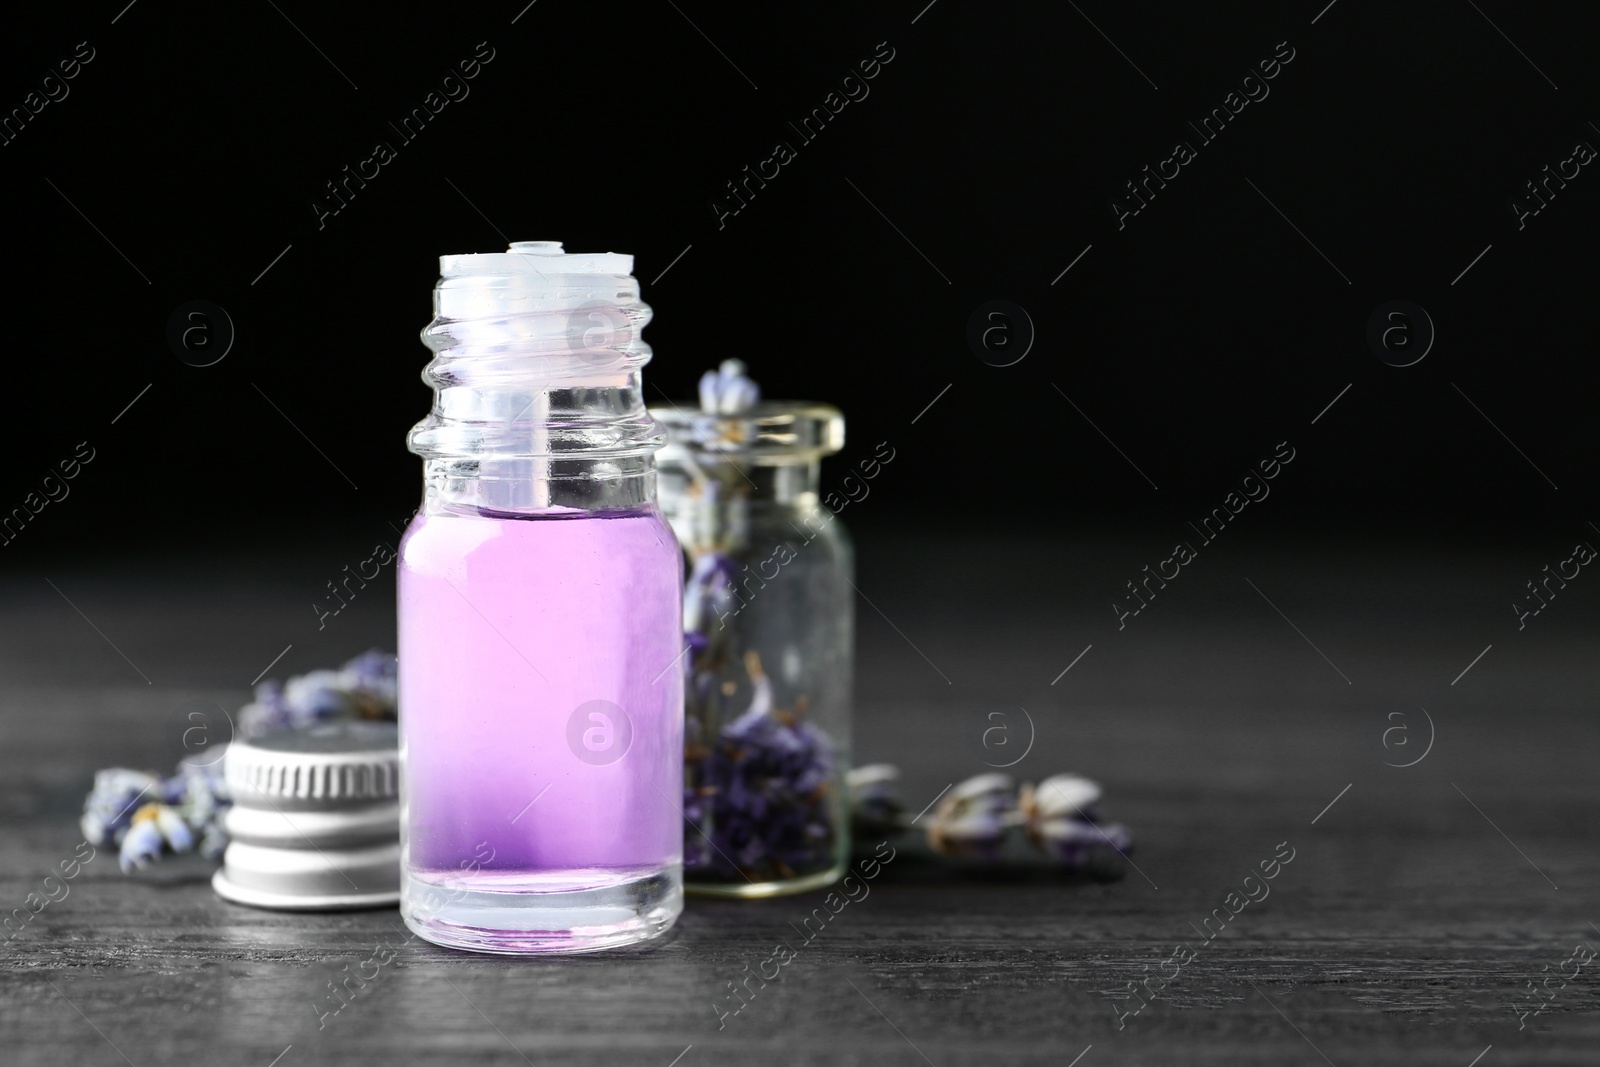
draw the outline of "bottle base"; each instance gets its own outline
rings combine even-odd
[[[674,868],[636,876],[625,876],[596,884],[591,872],[545,872],[535,875],[506,875],[488,884],[480,877],[467,886],[443,871],[437,881],[420,872],[406,875],[400,914],[409,929],[424,939],[448,949],[507,955],[578,954],[616,948],[654,939],[668,931],[683,911],[681,870]]]

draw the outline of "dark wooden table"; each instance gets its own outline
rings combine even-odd
[[[1019,777],[1077,769],[1106,783],[1104,814],[1135,829],[1137,868],[1113,884],[961,873],[923,861],[911,846],[737,1015],[718,1020],[730,988],[819,903],[820,894],[752,903],[692,901],[672,936],[646,950],[580,958],[515,960],[458,954],[409,940],[394,910],[324,915],[275,914],[222,903],[193,868],[125,879],[105,851],[2,948],[0,1062],[68,1065],[424,1063],[569,1064],[1075,1064],[1593,1064],[1600,1061],[1600,960],[1535,1001],[1528,984],[1555,976],[1580,942],[1600,946],[1596,814],[1597,592],[1579,581],[1520,633],[1508,605],[1540,563],[1524,556],[1244,541],[1218,543],[1120,632],[1108,603],[1160,545],[1164,530],[1079,541],[972,533],[935,540],[874,529],[861,542],[857,761],[892,760],[904,768],[907,805],[919,809],[948,784],[1020,752],[1030,716],[1036,735]],[[242,703],[249,680],[290,643],[274,673],[300,672],[393,640],[390,595],[378,589],[317,632],[309,604],[357,544],[331,537],[327,547],[190,559],[28,565],[0,578],[0,903],[16,909],[81,839],[74,820],[94,768],[115,765],[170,769],[170,720],[187,699]],[[1262,902],[1248,904],[1210,941],[1198,929],[1261,862],[1293,849]],[[389,942],[397,954],[341,1013],[322,1020],[330,983]],[[1136,1015],[1128,986],[1166,973],[1178,945],[1193,955]],[[1002,757],[980,740],[997,721],[1014,728],[1017,746]],[[1520,1023],[1513,1005],[1546,1009]]]

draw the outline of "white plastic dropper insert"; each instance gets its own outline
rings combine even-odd
[[[513,241],[505,253],[473,253],[440,256],[441,283],[461,278],[497,275],[586,276],[631,276],[633,258],[630,254],[612,253],[566,253],[560,241]],[[601,296],[610,288],[597,277],[596,281]]]
[[[507,252],[440,256],[441,276],[434,293],[435,319],[423,333],[423,342],[437,354],[423,376],[437,393],[433,413],[411,433],[412,449],[422,455],[514,459],[530,475],[531,495],[518,502],[538,508],[549,506],[553,455],[568,453],[580,436],[586,452],[611,439],[614,455],[655,450],[654,433],[639,396],[637,420],[590,412],[581,432],[570,411],[563,414],[566,438],[551,441],[552,391],[619,388],[637,395],[640,368],[650,359],[650,348],[639,337],[651,314],[631,273],[633,256],[619,253],[566,253],[560,241],[513,242]]]

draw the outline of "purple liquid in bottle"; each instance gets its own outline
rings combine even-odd
[[[640,941],[666,931],[681,910],[683,709],[680,548],[655,503],[654,455],[661,433],[643,406],[639,370],[650,354],[636,334],[649,317],[625,255],[565,255],[555,243],[526,243],[496,255],[445,257],[427,342],[438,354],[424,376],[437,391],[433,413],[410,435],[411,448],[426,459],[427,500],[403,538],[398,565],[402,830],[402,917],[417,934],[445,946],[512,954],[587,951]]]
[[[680,597],[680,551],[664,520],[652,507],[629,513],[559,518],[418,516],[402,543],[399,575],[402,732],[408,814],[404,861],[412,877],[448,892],[558,894],[630,885],[681,862],[682,820],[674,805],[682,790],[681,634],[671,625],[639,630],[637,619],[675,619]]]

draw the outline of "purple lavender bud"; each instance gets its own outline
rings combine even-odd
[[[144,817],[136,820],[128,829],[121,843],[119,851],[119,865],[124,873],[129,873],[135,867],[145,867],[160,854],[163,847],[163,836],[153,817]]]
[[[1073,774],[1059,774],[1041,781],[1033,793],[1033,807],[1039,818],[1051,818],[1075,816],[1080,818],[1085,814],[1092,814],[1094,806],[1103,794],[1099,783],[1085,777]]]
[[[701,553],[693,562],[685,583],[684,616],[686,631],[699,637],[703,643],[709,643],[706,635],[722,628],[722,617],[736,608],[737,601],[734,590],[734,577],[736,570],[730,558],[719,552],[707,551]]]
[[[829,779],[830,771],[826,766],[816,763],[810,763],[796,769],[793,788],[796,793],[803,795],[811,793]]]
[[[158,787],[151,795],[151,799],[156,800],[165,805],[177,805],[184,800],[187,790],[186,779],[181,775],[175,775],[162,781]]]
[[[1016,809],[1017,801],[1013,780],[1006,774],[989,773],[970,778],[955,785],[939,804],[935,812],[935,822],[956,822],[974,815],[1002,815]]]
[[[1008,830],[1021,818],[1013,815],[1017,805],[1013,780],[1005,774],[989,773],[970,778],[953,786],[932,814],[926,829],[928,843],[935,851],[958,857],[991,860],[998,859]]]
[[[937,820],[930,828],[928,834],[929,843],[935,850],[948,855],[971,859],[994,860],[998,858],[1008,829],[1005,819],[1000,811],[973,811],[957,818]]]
[[[163,838],[174,852],[186,852],[193,848],[194,842],[193,832],[177,811],[171,807],[164,805],[158,805],[153,819]]]
[[[374,699],[382,709],[392,713],[397,703],[398,661],[394,654],[373,649],[356,657],[345,664],[338,673],[341,686],[348,691],[366,695]]]
[[[250,739],[292,728],[292,720],[288,709],[282,705],[281,694],[271,703],[257,702],[247,705],[238,712],[236,718],[239,737]]]
[[[180,762],[178,779],[183,782],[183,798],[177,809],[185,823],[198,833],[200,852],[208,858],[216,858],[226,846],[228,839],[223,823],[226,814],[233,804],[223,774],[223,761],[218,752],[213,751],[200,756],[190,756]]]
[[[266,679],[255,686],[255,702],[271,707],[281,707],[283,702],[283,683],[276,679]]]
[[[1132,836],[1125,826],[1115,823],[1094,825],[1086,821],[1067,818],[1061,818],[1038,823],[1034,829],[1033,838],[1067,870],[1080,871],[1095,866],[1097,854],[1109,851],[1125,855],[1133,848]]]
[[[342,688],[340,672],[330,670],[317,670],[302,676],[291,678],[284,690],[284,703],[295,726],[309,725],[343,716],[353,709],[353,703],[348,693]]]
[[[723,878],[780,879],[830,867],[838,838],[829,787],[832,770],[833,743],[810,724],[796,721],[794,712],[776,712],[773,686],[753,652],[743,657],[752,688],[748,707],[729,722],[721,720],[726,701],[720,667],[701,669],[691,675],[688,698],[691,709],[685,780],[693,795],[686,795],[685,867]],[[722,564],[714,559],[699,570],[703,576],[716,573]],[[705,724],[721,722],[714,736],[704,737]],[[712,655],[729,656],[733,651],[719,648]]]
[[[85,809],[79,824],[87,841],[97,846],[120,842],[132,820],[135,809],[144,801],[157,798],[162,782],[152,775],[122,768],[112,768],[97,772],[92,790],[85,800]]]
[[[745,363],[734,358],[722,362],[717,371],[707,371],[700,380],[699,387],[701,410],[707,414],[720,415],[738,415],[746,413],[760,401],[760,390],[756,383],[747,376]]]

